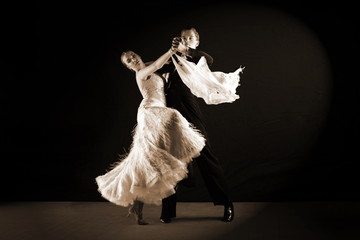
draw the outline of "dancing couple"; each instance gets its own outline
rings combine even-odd
[[[143,208],[144,204],[162,205],[160,219],[161,223],[170,223],[172,218],[176,217],[176,187],[179,183],[190,187],[193,176],[193,161],[196,161],[214,205],[223,205],[225,211],[221,221],[230,222],[234,219],[234,207],[230,198],[223,170],[219,161],[213,153],[209,141],[204,124],[204,120],[198,102],[198,98],[202,98],[208,104],[218,104],[226,102],[232,102],[240,97],[236,94],[236,88],[239,84],[240,79],[239,74],[244,69],[240,67],[233,73],[211,72],[209,68],[213,61],[210,55],[197,49],[199,42],[199,35],[195,28],[189,28],[181,30],[181,37],[175,37],[172,42],[171,48],[156,60],[146,65],[139,55],[132,51],[123,52],[120,58],[123,65],[135,73],[136,82],[143,98],[137,111],[137,123],[133,132],[133,141],[128,154],[122,157],[103,175],[97,177],[98,190],[105,199],[117,205],[126,207],[130,206],[129,215],[134,214],[138,225],[144,225],[149,223],[143,219]]]

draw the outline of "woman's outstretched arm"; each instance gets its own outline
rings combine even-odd
[[[137,78],[142,79],[144,79],[149,75],[153,73],[162,67],[170,58],[174,53],[176,51],[172,48],[170,49],[156,60],[149,65],[137,72]]]

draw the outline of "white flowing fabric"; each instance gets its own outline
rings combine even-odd
[[[156,74],[151,74],[150,79],[139,81],[139,88],[143,98],[138,109],[137,118],[137,124],[133,132],[133,141],[129,153],[124,155],[104,174],[96,177],[96,181],[98,185],[98,190],[104,198],[115,204],[125,207],[134,203],[134,200],[139,200],[147,204],[161,205],[163,199],[175,193],[175,188],[178,182],[187,177],[188,172],[187,167],[194,157],[199,156],[201,151],[205,145],[206,140],[199,130],[182,116],[178,110],[172,108],[166,107],[166,101],[164,93],[164,83],[162,78]]]
[[[227,73],[216,71],[212,72],[209,68],[206,61],[205,57],[201,57],[197,64],[187,61],[184,57],[177,56],[179,63],[172,56],[172,60],[181,78],[184,83],[191,91],[194,95],[198,97],[203,99],[209,105],[215,105],[223,103],[230,103],[234,101],[240,97],[236,93],[236,89],[240,84],[240,78],[239,74],[243,71],[244,67],[239,67],[235,72]]]

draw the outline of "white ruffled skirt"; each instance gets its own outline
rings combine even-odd
[[[113,203],[125,207],[133,204],[133,200],[139,200],[145,203],[150,204],[160,205],[163,199],[175,193],[174,189],[177,183],[187,176],[187,164],[194,158],[199,156],[200,152],[205,145],[205,140],[201,133],[196,129],[175,109],[164,107],[145,107],[141,104],[138,111],[137,124],[133,132],[133,141],[129,153],[116,162],[108,172],[96,178],[98,186],[98,190],[104,198]]]

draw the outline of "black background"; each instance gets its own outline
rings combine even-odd
[[[238,91],[240,99],[231,104],[209,106],[200,101],[205,114],[211,143],[224,168],[234,201],[345,200],[359,200],[358,187],[359,179],[359,85],[358,81],[359,55],[359,18],[353,4],[293,1],[288,3],[274,1],[270,4],[261,1],[232,3],[223,1],[219,3],[169,3],[141,2],[112,6],[10,6],[3,9],[2,19],[1,84],[1,199],[5,201],[19,200],[103,200],[99,195],[94,178],[102,173],[117,159],[117,155],[125,153],[131,142],[131,132],[136,122],[136,111],[141,98],[132,73],[121,65],[119,58],[121,52],[131,49],[140,54],[145,62],[153,60],[169,49],[172,37],[179,35],[183,26],[195,26],[200,34],[200,48],[214,56],[213,70],[228,72],[233,71],[241,65],[246,67]],[[202,180],[198,176],[198,187],[191,189],[179,188],[179,201],[210,201]]]

